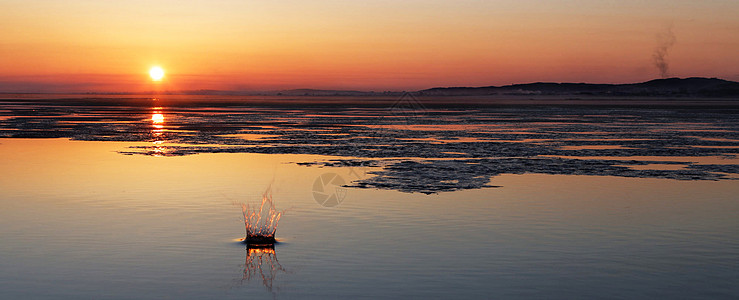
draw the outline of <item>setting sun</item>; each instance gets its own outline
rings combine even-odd
[[[152,80],[156,81],[160,81],[163,79],[164,75],[164,71],[161,67],[157,66],[154,67],[153,67],[149,70],[149,74]]]

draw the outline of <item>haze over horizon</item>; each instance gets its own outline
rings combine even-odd
[[[585,1],[581,0],[533,1],[375,1],[359,3],[343,1],[283,1],[278,3],[243,1],[130,1],[125,3],[78,0],[33,2],[4,0],[0,2],[0,92],[141,92],[155,90],[272,90],[306,88],[346,90],[415,90],[447,86],[484,86],[539,82],[635,83],[663,77],[713,77],[739,82],[739,18],[739,1]],[[161,66],[167,73],[162,81],[152,82],[147,71],[154,66]]]

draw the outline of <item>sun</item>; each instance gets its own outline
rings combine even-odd
[[[162,68],[158,66],[154,66],[149,70],[149,74],[152,80],[155,81],[161,81],[163,78],[165,73],[163,69]]]

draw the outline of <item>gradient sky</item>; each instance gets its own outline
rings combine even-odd
[[[134,92],[151,90],[215,89],[264,90],[299,88],[380,90],[414,90],[438,86],[481,86],[542,81],[565,82],[618,83],[645,81],[661,76],[652,58],[661,38],[673,32],[676,42],[668,49],[669,75],[681,77],[700,76],[739,80],[739,0],[593,1],[589,0],[515,1],[428,0],[424,1],[328,1],[168,0],[164,1],[0,0],[0,92],[27,91],[55,92],[90,91]],[[160,64],[168,73],[162,83],[152,83],[148,76],[148,68]]]

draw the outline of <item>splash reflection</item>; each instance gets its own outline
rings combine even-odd
[[[274,293],[273,286],[273,282],[279,272],[286,272],[285,268],[279,263],[274,246],[254,246],[250,245],[246,247],[246,255],[241,282],[250,281],[253,279],[261,279],[264,286],[270,293]]]

